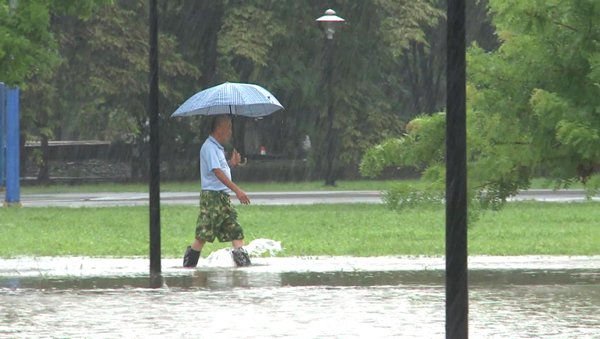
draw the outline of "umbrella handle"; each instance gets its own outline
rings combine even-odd
[[[247,163],[247,158],[244,158],[244,162],[241,162],[236,165],[240,166],[245,166]],[[234,152],[236,152],[236,150],[234,147]]]

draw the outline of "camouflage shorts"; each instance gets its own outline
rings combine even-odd
[[[243,231],[237,220],[237,213],[233,204],[230,199],[229,194],[217,191],[202,191],[200,197],[200,210],[197,222],[195,237],[200,240],[205,240],[212,243],[216,237],[221,242],[244,239]]]

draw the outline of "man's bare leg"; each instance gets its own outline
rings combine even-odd
[[[200,252],[201,251],[203,247],[206,242],[206,240],[204,240],[194,239],[196,240],[192,243],[191,248],[196,251]]]
[[[244,240],[242,239],[240,240],[233,240],[232,242],[232,246],[235,248],[233,249],[237,249],[244,246]]]

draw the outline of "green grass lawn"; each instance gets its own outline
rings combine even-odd
[[[361,181],[338,181],[336,187],[326,187],[322,181],[304,182],[280,183],[273,182],[259,183],[237,183],[241,188],[247,192],[266,192],[273,191],[277,192],[286,191],[325,191],[329,190],[340,191],[383,190],[388,188],[392,183],[396,183],[401,181],[387,181],[363,180]],[[109,192],[148,192],[148,186],[139,184],[116,184],[105,183],[93,185],[76,185],[30,186],[22,187],[21,194],[82,193]],[[199,192],[201,188],[200,181],[192,182],[167,182],[161,183],[161,191],[166,192]],[[425,187],[429,184],[425,181],[415,180],[404,180],[400,182],[412,184],[416,187]],[[541,188],[545,188],[545,179],[534,179],[531,188],[537,189]],[[582,188],[582,184],[572,185],[571,189]]]
[[[410,255],[440,256],[444,254],[444,210],[417,209],[399,212],[389,210],[385,205],[340,204],[336,205],[269,206],[239,206],[239,215],[248,242],[259,237],[281,241],[285,251],[279,255],[286,256],[344,255],[363,256]],[[0,209],[0,257],[31,256],[148,256],[148,207],[113,207],[107,208],[28,208]],[[523,202],[509,204],[500,212],[487,212],[469,230],[469,254],[474,255],[600,255],[600,206],[596,203],[545,203]],[[193,240],[197,211],[197,207],[181,206],[162,206],[162,257],[180,257],[189,243]],[[203,253],[204,258],[212,251],[230,244],[207,244]]]

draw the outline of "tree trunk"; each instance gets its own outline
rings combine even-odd
[[[134,141],[134,145],[132,151],[132,155],[130,161],[130,178],[131,182],[138,182],[139,180],[140,175],[139,171],[139,162],[140,154],[139,145],[137,141]]]
[[[47,127],[48,123],[48,114],[44,108],[40,112],[40,118],[38,128],[41,132],[40,134],[41,138],[41,160],[39,165],[39,169],[37,179],[38,183],[43,184],[47,184],[49,180],[49,139],[46,133],[43,132],[43,129]]]
[[[208,10],[204,10],[199,13],[202,17],[202,22],[206,25],[208,25],[202,38],[203,42],[203,52],[202,56],[203,60],[201,71],[200,85],[201,85],[203,89],[216,85],[217,79],[217,69],[218,53],[217,49],[218,45],[218,34],[221,28],[224,12],[224,8],[221,1],[218,1],[214,7],[210,4]]]
[[[24,176],[27,164],[27,157],[25,151],[26,135],[24,130],[22,114],[19,119],[20,120],[19,125],[20,132],[19,139],[19,157],[20,163],[19,170],[19,174],[21,178]]]
[[[332,87],[333,77],[333,50],[334,48],[333,39],[328,39],[327,43],[328,47],[328,57],[326,73],[327,89],[328,98],[327,103],[328,130],[326,139],[327,146],[325,159],[327,164],[326,166],[325,181],[325,186],[335,186],[336,179],[333,167],[336,158],[335,145],[336,137],[334,134],[334,127],[333,127],[335,119],[334,106],[334,97],[333,99],[334,92]]]
[[[46,135],[42,134],[41,139],[41,152],[42,152],[40,165],[37,179],[38,183],[46,185],[49,181],[49,141]]]
[[[144,136],[137,136],[134,142],[135,146],[132,153],[131,164],[131,181],[133,182],[146,183],[149,176],[148,170],[149,170],[148,164],[149,154],[149,143],[144,142]]]
[[[434,112],[438,102],[434,88],[434,77],[433,60],[435,56],[431,53],[435,46],[435,42],[433,40],[430,44],[430,51],[428,55],[425,51],[424,44],[419,42],[418,47],[418,54],[421,59],[421,67],[423,74],[423,89],[422,93],[424,93],[424,113],[430,114]]]

